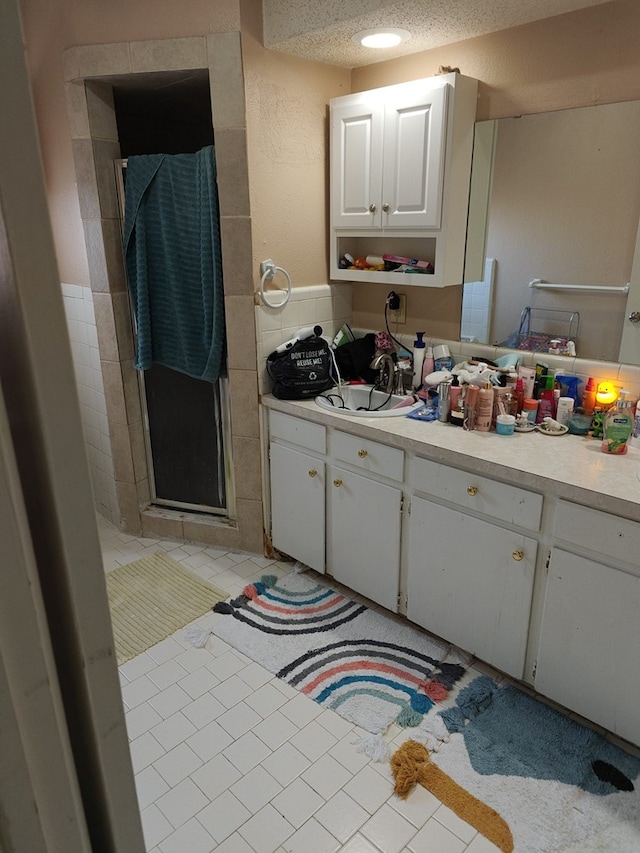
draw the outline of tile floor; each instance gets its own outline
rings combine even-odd
[[[419,785],[404,802],[392,793],[393,784],[388,764],[374,763],[357,751],[355,741],[366,733],[287,685],[219,639],[212,637],[203,650],[192,647],[181,630],[120,667],[122,691],[147,853],[322,853],[341,850],[350,853],[496,853],[497,849]],[[165,550],[187,568],[236,596],[248,582],[266,573],[286,575],[293,567],[254,555],[135,537],[120,533],[108,521],[98,519],[106,571],[158,550]],[[408,735],[393,725],[387,736],[398,747]],[[205,627],[221,616],[211,613],[193,623]]]

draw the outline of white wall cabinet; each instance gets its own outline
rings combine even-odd
[[[559,544],[552,548],[546,587],[535,681],[537,690],[630,741],[640,744],[640,680],[637,676],[640,641],[640,569],[636,560],[640,541],[640,524],[562,501],[557,512],[555,531]]]
[[[407,615],[410,620],[447,639],[519,680],[523,675],[537,551],[537,541],[520,533],[504,529],[460,511],[414,496],[412,500],[408,540],[407,573]]]
[[[334,226],[352,228],[436,228],[440,226],[444,172],[444,157],[448,85],[417,84],[404,88],[392,87],[385,101],[370,93],[338,99],[332,102],[332,209]]]
[[[474,124],[476,111],[477,81],[454,73],[345,96],[331,100],[330,196],[331,200],[331,278],[429,286],[445,286],[462,282]],[[354,257],[390,254],[430,261],[436,270],[432,275],[339,269],[339,259],[347,252]]]

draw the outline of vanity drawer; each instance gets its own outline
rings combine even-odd
[[[295,444],[303,448],[324,454],[326,450],[326,428],[321,425],[277,412],[270,411],[270,438],[277,438],[289,443]]]
[[[483,514],[532,531],[539,531],[542,508],[542,496],[510,485],[417,457],[414,461],[410,475],[412,487],[432,497],[449,501],[470,512]]]
[[[402,450],[335,430],[331,436],[331,454],[335,459],[352,465],[363,470],[399,481],[403,480],[404,453]]]
[[[553,534],[556,542],[566,542],[605,556],[607,563],[615,564],[621,560],[637,567],[640,550],[640,523],[587,507],[559,500]]]

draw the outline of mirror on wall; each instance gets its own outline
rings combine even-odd
[[[529,307],[533,324],[553,316],[553,334],[560,334],[562,319],[578,312],[580,321],[576,351],[579,357],[617,362],[628,297],[621,289],[630,281],[640,213],[640,100],[496,120],[477,123],[461,333],[461,339],[503,345],[518,331],[522,310]],[[569,286],[550,290],[529,286],[535,280]]]

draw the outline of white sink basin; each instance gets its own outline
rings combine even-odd
[[[348,385],[341,389],[335,387],[316,397],[315,401],[318,406],[337,414],[359,417],[400,417],[405,416],[413,409],[418,408],[423,404],[419,402],[396,409],[392,408],[398,403],[407,398],[375,389],[370,385]]]

